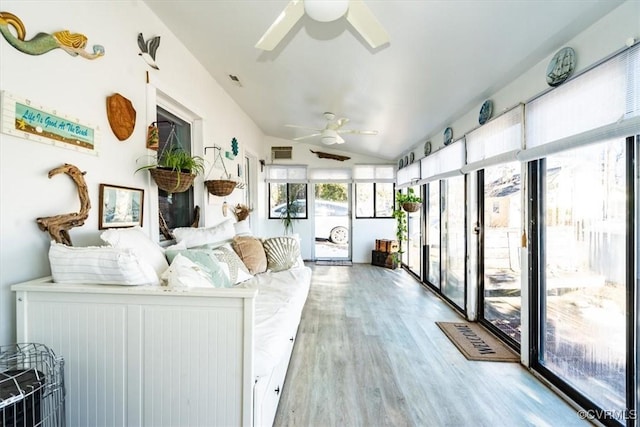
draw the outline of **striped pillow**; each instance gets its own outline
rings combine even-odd
[[[51,241],[49,256],[53,281],[59,283],[86,284],[144,285],[159,285],[159,279],[154,269],[149,265],[140,261],[131,249],[125,249],[110,247],[71,247]]]

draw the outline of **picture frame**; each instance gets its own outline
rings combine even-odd
[[[114,228],[124,228],[143,225],[143,214],[144,190],[140,189],[108,184],[100,184],[99,193],[99,230]]]
[[[60,112],[55,109],[42,106],[30,100],[17,96],[6,91],[1,91],[1,113],[0,128],[1,132],[13,136],[97,156],[100,137],[100,130],[98,126],[89,123],[74,116]]]

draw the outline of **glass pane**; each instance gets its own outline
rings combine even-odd
[[[162,190],[158,189],[159,212],[169,229],[180,227],[187,227],[191,226],[192,218],[192,213],[194,209],[193,188],[192,186],[188,190],[180,193],[168,193]],[[157,116],[159,135],[159,145],[158,154],[162,153],[168,141],[171,128],[170,122],[174,124],[178,142],[184,151],[191,154],[191,129],[190,124],[160,107],[157,107]],[[166,240],[167,236],[163,235],[161,226],[160,240]]]
[[[393,210],[394,206],[394,183],[376,183],[375,186],[376,191],[375,208],[375,216],[379,218],[382,217],[392,217]]]
[[[625,335],[626,269],[631,268],[626,262],[626,196],[625,167],[626,157],[625,142],[621,140],[588,146],[547,157],[543,178],[544,201],[542,278],[544,301],[541,316],[542,325],[540,363],[606,410],[623,410],[625,406],[625,367],[626,339]]]
[[[521,321],[521,262],[520,257],[521,235],[521,169],[519,163],[515,162],[484,169],[484,228],[483,237],[484,269],[483,282],[484,286],[483,317],[519,344]]]
[[[465,284],[465,183],[464,176],[443,180],[443,196],[442,218],[444,229],[442,235],[443,265],[442,292],[455,304],[464,310]]]
[[[315,199],[314,203],[315,251],[315,259],[348,259],[350,253],[349,249],[350,233],[350,213],[348,196],[349,192],[349,184],[343,183],[317,183],[314,188]]]
[[[407,265],[409,269],[420,277],[421,277],[421,218],[421,210],[411,213],[407,213],[408,239],[407,247],[408,257]],[[414,190],[414,194],[420,195],[420,186],[415,186],[411,188]]]
[[[428,196],[427,199],[427,221],[428,225],[427,234],[427,245],[429,262],[427,279],[430,284],[440,288],[440,200],[439,181],[428,184],[427,189]]]
[[[290,210],[290,216],[294,218],[307,218],[306,197],[306,184],[269,183],[269,201],[270,205],[269,218],[276,219],[284,217],[287,212],[287,206]],[[289,200],[289,206],[287,202]]]
[[[269,218],[281,218],[284,214],[286,210],[287,192],[286,183],[269,183],[269,205],[270,209]]]
[[[356,217],[374,217],[374,204],[373,191],[374,183],[356,183]]]
[[[287,184],[288,188],[288,195],[289,201],[293,204],[294,208],[293,216],[297,218],[307,218],[307,188],[306,184],[299,183],[293,184],[289,183],[291,184]]]

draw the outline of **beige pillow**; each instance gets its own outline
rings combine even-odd
[[[235,236],[232,243],[232,246],[234,250],[243,262],[251,274],[255,274],[265,272],[267,269],[267,258],[262,243],[259,239],[251,236]]]

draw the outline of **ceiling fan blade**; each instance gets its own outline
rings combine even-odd
[[[298,141],[319,136],[322,134],[320,133],[315,133],[313,134],[307,135],[300,137],[294,138],[291,140],[295,141]]]
[[[384,44],[389,42],[389,35],[371,11],[368,6],[366,6],[362,0],[351,0],[347,14],[347,20],[360,34],[372,48],[376,48]]]
[[[267,30],[254,47],[264,50],[271,51],[277,46],[304,14],[304,5],[302,0],[292,0],[279,15],[271,26]]]
[[[347,129],[343,130],[338,130],[338,133],[343,134],[347,134],[366,135],[377,135],[379,131],[373,130],[362,130]]]
[[[302,129],[309,130],[317,132],[322,132],[323,129],[313,128],[304,126],[289,124],[284,124],[285,127]]]

